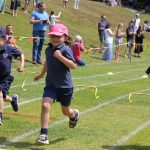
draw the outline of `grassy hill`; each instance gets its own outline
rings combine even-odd
[[[133,103],[128,103],[128,95],[132,92],[138,92],[149,93],[150,89],[149,84],[150,80],[141,77],[145,74],[145,69],[149,66],[150,46],[144,46],[144,52],[141,58],[133,58],[132,63],[130,63],[128,58],[124,59],[124,51],[125,47],[122,47],[121,56],[121,62],[118,63],[113,60],[110,64],[103,61],[98,53],[94,55],[91,53],[87,54],[83,53],[83,57],[87,65],[84,67],[78,67],[74,70],[72,72],[75,89],[74,98],[72,104],[72,108],[78,108],[81,114],[78,126],[73,130],[68,128],[68,121],[61,113],[59,104],[55,103],[52,108],[49,126],[49,135],[50,145],[44,146],[36,145],[35,140],[39,134],[40,123],[41,100],[44,84],[44,79],[36,83],[33,82],[34,74],[27,73],[26,71],[39,72],[43,66],[30,64],[32,51],[32,43],[26,40],[16,41],[23,51],[26,57],[25,72],[23,73],[17,73],[15,69],[19,63],[18,60],[14,60],[12,72],[15,78],[15,80],[10,90],[10,96],[14,93],[19,94],[20,108],[19,113],[13,113],[9,103],[5,103],[4,115],[3,120],[3,124],[0,128],[0,148],[15,150],[19,149],[42,150],[93,150],[110,149],[125,150],[129,149],[138,150],[150,150],[150,139],[149,135],[150,131],[150,104],[149,97],[145,95],[141,96],[134,94],[132,96]],[[60,10],[62,12],[61,21],[63,23],[69,28],[69,32],[72,37],[79,34],[83,37],[85,46],[86,48],[98,46],[98,41],[97,24],[101,15],[106,15],[108,20],[112,25],[114,29],[121,21],[126,29],[129,20],[131,20],[136,14],[125,8],[119,7],[112,8],[106,6],[102,3],[90,0],[80,0],[79,11],[73,11],[73,1],[69,0],[69,8],[66,9],[62,7],[62,0],[43,0],[46,4],[48,13],[53,9],[57,14]],[[29,20],[32,7],[29,8],[29,14],[24,14],[20,9],[18,13],[18,17],[12,17],[9,13],[9,1],[7,1],[6,12],[4,15],[0,14],[0,25],[4,27],[8,24],[12,24],[14,28],[14,36],[32,37],[32,25],[29,24]],[[87,88],[91,85],[96,86],[100,98],[96,99],[94,95],[95,88]],[[150,37],[150,33],[145,33],[144,43],[149,45]],[[149,19],[150,15],[146,14],[140,14],[141,21]],[[21,88],[25,75],[27,80],[25,85],[26,91],[24,91]],[[76,87],[80,84],[85,85],[86,86],[83,88]],[[109,75],[111,71],[115,75]],[[47,38],[44,48],[48,42]],[[44,49],[43,51],[43,60],[44,58]]]

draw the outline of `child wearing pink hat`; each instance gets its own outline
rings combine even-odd
[[[34,79],[35,81],[41,79],[46,73],[46,85],[44,89],[42,105],[41,120],[41,133],[39,137],[37,138],[36,142],[39,143],[45,144],[49,144],[48,137],[48,129],[49,115],[49,111],[52,105],[55,101],[55,100],[59,102],[61,105],[61,109],[63,114],[69,117],[69,127],[73,129],[76,125],[78,120],[79,115],[79,111],[75,109],[70,108],[73,92],[73,86],[72,79],[70,71],[70,69],[75,69],[76,67],[75,61],[71,50],[65,43],[68,37],[68,31],[67,27],[62,24],[55,24],[50,30],[49,35],[50,38],[50,42],[45,52],[46,56],[46,60],[44,64],[43,68],[40,74],[37,75]]]

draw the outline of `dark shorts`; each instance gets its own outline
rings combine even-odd
[[[52,99],[57,101],[61,103],[61,105],[65,106],[69,106],[71,103],[73,92],[73,88],[56,88],[47,86],[44,88],[43,99],[44,97],[48,97],[52,98]]]
[[[100,32],[99,33],[99,41],[104,42],[104,31]]]
[[[10,9],[13,10],[17,10],[19,2],[17,1],[19,0],[13,0],[15,1],[11,1],[11,4]]]
[[[10,75],[2,79],[0,79],[0,92],[1,90],[3,94],[3,98],[7,98],[6,97],[9,92],[9,89],[11,85],[12,81],[13,83],[14,77]]]

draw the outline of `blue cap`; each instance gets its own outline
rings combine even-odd
[[[3,37],[1,36],[5,37],[6,35],[6,30],[1,27],[0,28],[0,37]]]

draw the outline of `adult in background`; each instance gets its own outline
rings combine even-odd
[[[17,13],[18,9],[17,11],[18,8],[19,0],[11,0],[10,10],[12,11],[11,14],[12,12],[12,16],[16,16],[17,18]]]
[[[125,57],[127,57],[127,50],[128,48],[128,51],[130,59],[131,61],[131,54],[134,40],[134,36],[136,33],[134,31],[134,23],[135,22],[131,21],[130,20],[129,25],[126,30],[127,40],[127,48],[125,51]]]
[[[32,12],[30,23],[33,24],[33,37],[34,37],[38,38],[34,40],[33,43],[33,48],[32,59],[32,63],[35,64],[37,63],[42,64],[41,53],[44,42],[45,36],[46,36],[46,32],[47,24],[49,25],[50,24],[49,19],[48,13],[45,10],[46,6],[43,2],[39,2],[38,5],[38,9]]]
[[[106,49],[104,53],[103,54],[102,59],[108,61],[106,62],[111,62],[111,61],[113,58],[113,37],[114,33],[111,29],[111,24],[108,23],[106,26],[106,29],[104,31],[105,40],[104,41]]]
[[[144,33],[141,26],[140,25],[136,33],[135,38],[135,44],[136,42],[134,53],[136,54],[133,56],[137,57],[140,57],[140,53],[143,52],[143,45]]]
[[[104,42],[104,31],[106,27],[107,23],[106,20],[106,16],[102,15],[101,18],[100,23],[99,21],[98,26],[99,39],[100,45],[99,43],[100,50],[103,46]]]
[[[140,22],[139,14],[136,14],[135,18],[133,19],[134,25],[134,32],[137,32],[138,28],[139,28]]]
[[[79,2],[81,0],[74,0],[74,9],[77,10],[78,10]]]
[[[6,0],[0,0],[0,11],[3,15],[5,11],[5,8]]]

